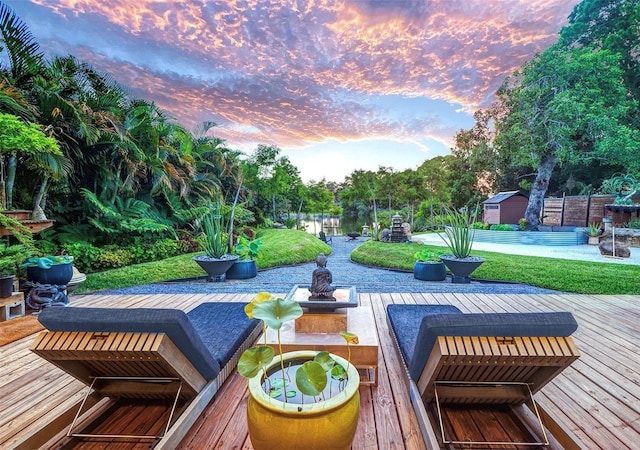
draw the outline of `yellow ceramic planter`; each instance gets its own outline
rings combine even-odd
[[[316,403],[302,405],[291,403],[286,403],[270,398],[261,387],[261,374],[249,380],[249,394],[247,414],[249,432],[252,444],[256,450],[285,448],[296,449],[350,449],[357,426],[359,414],[359,375],[354,365],[349,365],[348,382],[344,390],[328,400]],[[312,359],[317,352],[312,350],[284,353],[285,360],[305,358]],[[347,368],[347,360],[332,354],[331,356],[340,364]],[[280,358],[276,357],[271,366],[280,365]]]

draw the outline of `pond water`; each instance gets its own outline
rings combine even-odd
[[[347,233],[355,231],[359,233],[363,234],[364,221],[352,220],[354,221],[345,221],[342,217],[332,216],[309,215],[299,221],[308,233],[313,234],[317,236],[320,231],[324,231],[327,236],[343,235],[347,235]]]
[[[297,370],[306,360],[291,360],[286,361],[284,382],[280,365],[269,371],[269,378],[263,382],[262,386],[265,392],[275,399],[284,402],[299,404],[309,404],[327,400],[343,390],[346,386],[346,380],[338,380],[333,378],[329,378],[327,385],[320,395],[316,397],[306,396],[300,393],[296,385],[295,378]],[[287,399],[284,398],[284,392],[287,392]],[[283,382],[285,389],[283,389]]]

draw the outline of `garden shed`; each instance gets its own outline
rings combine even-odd
[[[519,191],[510,191],[506,192],[501,192],[488,199],[483,202],[484,208],[484,222],[490,224],[518,224],[519,220],[523,217],[527,207],[528,201],[528,196]]]

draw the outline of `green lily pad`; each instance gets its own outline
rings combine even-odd
[[[288,398],[292,398],[296,396],[297,394],[298,393],[294,390],[289,390],[287,391],[286,392],[286,397]]]
[[[319,395],[323,391],[327,384],[327,377],[326,372],[320,363],[313,361],[306,361],[296,372],[296,384],[298,388],[304,395],[315,396]]]
[[[358,344],[359,342],[358,336],[350,332],[345,331],[341,331],[340,334],[346,341],[349,344]]]
[[[335,360],[331,357],[329,352],[325,351],[321,351],[316,354],[314,358],[314,361],[320,364],[326,372],[332,369],[332,367],[336,364]]]
[[[331,370],[331,377],[336,380],[341,381],[345,380],[347,378],[347,374],[343,366],[336,364]]]
[[[274,387],[272,387],[269,391],[269,395],[271,398],[275,398],[279,397],[282,393],[282,389]]]
[[[297,301],[291,300],[285,300],[277,297],[275,300],[263,302],[255,305],[253,309],[253,317],[259,319],[264,320],[268,327],[276,330],[280,329],[283,323],[292,320],[299,318],[303,313],[302,309]]]
[[[288,384],[284,379],[280,378],[277,378],[273,380],[272,379],[271,384],[272,386],[278,388],[284,388]]]
[[[238,371],[243,377],[251,378],[255,376],[274,359],[274,351],[271,347],[262,345],[250,348],[245,351],[240,358],[238,364]]]

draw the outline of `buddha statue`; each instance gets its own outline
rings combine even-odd
[[[336,288],[331,285],[332,281],[332,273],[326,268],[327,258],[324,254],[320,253],[316,260],[317,268],[313,271],[311,287],[308,290],[312,293],[310,298],[317,299],[335,300],[332,295]]]

